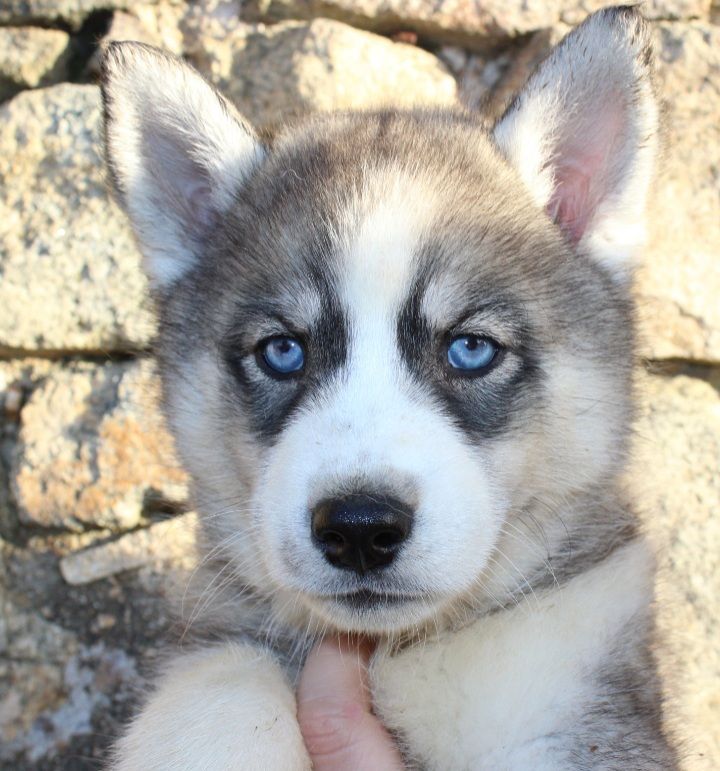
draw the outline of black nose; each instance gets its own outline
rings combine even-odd
[[[412,522],[412,512],[406,505],[392,498],[362,495],[358,494],[324,501],[316,506],[312,513],[312,530],[315,541],[330,563],[338,568],[349,569],[361,574],[389,565],[410,533]]]

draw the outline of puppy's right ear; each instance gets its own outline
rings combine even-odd
[[[203,243],[214,224],[231,206],[238,190],[264,156],[264,150],[251,128],[230,104],[188,65],[151,47],[136,43],[110,43],[104,53],[101,84],[104,108],[106,156],[117,195],[129,217],[143,253],[151,284],[158,289],[166,288],[196,264],[202,253]]]

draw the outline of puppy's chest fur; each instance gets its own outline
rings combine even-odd
[[[375,709],[397,736],[413,769],[536,769],[541,770],[615,768],[620,756],[635,769],[666,768],[671,761],[663,749],[642,743],[634,750],[625,743],[628,731],[627,714],[646,722],[648,731],[659,730],[658,694],[645,653],[638,654],[638,639],[650,635],[648,605],[652,592],[652,560],[645,542],[637,540],[622,546],[603,562],[558,588],[529,594],[515,606],[486,616],[459,630],[428,639],[395,654],[386,649],[377,653],[370,670]]]

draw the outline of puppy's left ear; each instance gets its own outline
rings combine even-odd
[[[563,230],[570,241],[621,276],[625,274],[635,253],[645,243],[644,211],[657,149],[658,112],[652,86],[652,55],[648,27],[636,7],[620,6],[599,11],[570,33],[540,66],[494,128],[495,139],[505,157],[516,169],[535,200]]]

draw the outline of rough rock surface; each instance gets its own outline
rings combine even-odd
[[[87,17],[95,11],[125,7],[129,4],[128,0],[4,0],[0,5],[0,24],[14,25],[39,22],[44,24],[53,23],[67,24],[76,31]]]
[[[688,24],[661,23],[656,34],[661,92],[666,116],[666,160],[655,188],[656,192],[651,211],[651,237],[639,283],[649,356],[653,358],[688,358],[720,362],[720,177],[720,28],[699,22]]]
[[[53,364],[47,360],[37,359],[22,359],[8,362],[0,362],[0,538],[15,538],[20,528],[14,503],[10,491],[10,469],[17,442],[21,411],[30,393],[53,368]]]
[[[109,741],[118,734],[154,665],[165,635],[172,622],[168,609],[168,593],[181,593],[183,584],[176,584],[176,566],[185,564],[188,557],[185,538],[177,542],[166,533],[162,558],[155,555],[142,569],[113,576],[84,587],[69,586],[62,578],[58,568],[59,559],[106,536],[102,533],[94,535],[35,538],[22,545],[0,542],[0,690],[0,768],[16,771],[48,769],[90,771],[101,766]]]
[[[565,2],[561,0],[484,0],[472,3],[461,0],[348,0],[251,0],[244,7],[245,17],[255,20],[307,19],[317,17],[333,18],[360,27],[387,34],[409,29],[428,41],[453,44],[473,48],[486,49],[522,35],[563,22],[572,24],[579,23],[589,12],[614,3],[600,0]],[[642,6],[649,19],[668,19],[708,18],[711,0],[651,0]]]
[[[95,86],[63,84],[20,94],[0,108],[0,244],[0,348],[51,351],[135,349],[146,346],[154,328],[146,304],[146,283],[139,268],[140,259],[126,221],[107,193],[100,152],[99,128],[100,114],[99,89]]]
[[[153,365],[146,361],[139,364],[79,365],[52,372],[32,394],[22,412],[19,436],[12,471],[12,483],[21,521],[41,526],[77,530],[87,526],[127,529],[137,526],[148,499],[179,504],[187,498],[185,475],[175,460],[172,442],[159,415]]]
[[[243,114],[257,126],[268,126],[315,112],[337,109],[361,109],[385,106],[452,105],[456,100],[456,82],[444,66],[436,57],[420,49],[357,30],[335,21],[318,19],[308,23],[290,22],[268,27],[232,24],[232,33],[228,36],[220,24],[220,35],[198,34],[189,52],[192,62],[236,103]]]
[[[658,582],[660,635],[665,649],[661,659],[666,679],[666,694],[672,706],[671,715],[688,743],[685,769],[713,769],[720,763],[720,613],[720,522],[717,518],[720,500],[720,379],[716,375],[714,383],[686,376],[648,378],[644,385],[644,415],[637,431],[643,446],[635,485],[640,489],[646,529],[654,536],[663,557]]]
[[[70,57],[70,36],[64,31],[30,27],[0,28],[0,102],[24,89],[53,84],[66,78],[68,62]]]
[[[195,541],[194,537],[197,524],[197,515],[192,512],[188,513],[138,529],[109,542],[93,546],[87,549],[72,553],[61,560],[59,565],[62,576],[71,585],[85,584],[126,571],[139,568],[162,559],[166,552],[166,544],[170,542],[185,549],[190,556],[193,552]]]
[[[151,2],[133,2],[130,6],[132,16],[140,22],[141,28],[147,33],[150,42],[163,48],[171,53],[179,55],[183,53],[183,42],[180,27],[181,20],[195,7],[195,3],[190,5],[180,2],[155,3]]]
[[[471,47],[485,47],[563,21],[574,24],[582,20],[588,13],[613,3],[609,0],[513,0],[484,0],[470,4],[464,0],[410,0],[264,0],[250,0],[243,3],[242,13],[252,20],[265,19],[269,20],[306,19],[318,17],[334,18],[362,28],[383,33],[412,30],[432,41],[457,43]],[[225,7],[237,5],[240,0],[203,0],[189,4],[178,0],[137,3],[132,0],[5,0],[0,6],[0,24],[59,23],[78,29],[91,14],[110,9],[134,10],[138,6],[178,9],[199,4]],[[707,18],[710,13],[711,0],[645,0],[644,9],[649,19],[678,19]]]

